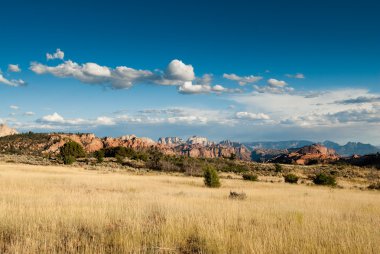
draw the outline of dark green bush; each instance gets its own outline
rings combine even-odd
[[[69,141],[63,145],[60,149],[60,154],[64,162],[64,164],[72,164],[74,161],[75,163],[76,158],[84,157],[87,155],[86,154],[83,148],[79,143],[73,141]]]
[[[100,163],[104,161],[104,157],[105,155],[104,150],[100,149],[102,150],[95,151],[94,153],[94,157],[96,158],[98,163]]]
[[[212,188],[216,188],[220,187],[221,184],[220,183],[218,174],[214,167],[213,167],[209,165],[204,168],[204,182],[206,186]]]
[[[274,171],[278,173],[282,172],[283,171],[283,167],[278,163],[277,163],[273,166],[275,167]]]
[[[162,160],[164,156],[162,152],[157,149],[151,149],[148,151],[149,157],[147,164],[148,167],[155,170],[160,170],[162,169],[161,164],[161,160]]]
[[[145,152],[141,151],[138,151],[134,153],[136,154],[130,158],[132,159],[135,160],[140,160],[146,162],[149,160],[149,154]]]
[[[125,158],[125,157],[132,158],[137,155],[136,154],[135,149],[118,146],[119,147],[110,147],[103,149],[104,151],[104,156],[107,157],[111,157],[115,158],[119,156]]]
[[[117,163],[122,164],[124,163],[124,159],[125,157],[121,155],[117,155],[115,156]]]
[[[66,143],[60,148],[60,154],[62,157],[67,156],[72,156],[75,158],[85,157],[86,155],[86,154],[82,146],[78,143],[73,141],[70,141]]]
[[[336,180],[334,176],[328,175],[324,173],[319,173],[314,177],[313,182],[317,185],[323,185],[336,186]]]
[[[65,165],[69,165],[73,164],[76,160],[75,157],[74,157],[70,155],[66,156],[64,156],[63,159],[63,161]]]
[[[298,181],[299,177],[294,174],[290,174],[292,173],[286,175],[285,174],[284,179],[286,183],[296,184]]]
[[[258,176],[251,173],[245,173],[247,174],[243,174],[242,176],[244,180],[251,181],[258,181]]]

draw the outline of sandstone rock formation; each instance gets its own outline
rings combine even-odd
[[[158,143],[160,144],[167,145],[180,145],[185,143],[186,142],[182,139],[178,137],[161,137],[158,139]]]
[[[121,146],[135,149],[136,150],[145,150],[153,148],[157,149],[167,155],[177,155],[194,157],[213,158],[223,157],[226,158],[233,158],[250,161],[251,153],[245,146],[238,143],[231,143],[225,142],[221,144],[216,144],[207,140],[206,138],[198,137],[190,137],[189,142],[177,144],[174,143],[182,141],[179,139],[163,139],[157,143],[151,139],[144,137],[140,138],[133,135],[128,135],[117,138],[109,137],[99,138],[92,134],[59,134],[55,133],[49,134],[40,134],[28,133],[26,134],[18,135],[11,139],[0,138],[0,151],[5,152],[12,152],[16,151],[21,154],[32,154],[36,155],[40,154],[51,155],[55,155],[59,154],[60,148],[67,142],[71,140],[76,142],[82,145],[87,153],[91,153],[100,149],[104,148]]]
[[[54,154],[59,153],[59,149],[69,140],[71,140],[78,143],[82,145],[86,151],[87,152],[93,152],[103,148],[103,143],[100,138],[97,137],[93,134],[49,134],[50,140],[49,144],[51,144],[48,148],[43,151],[45,153],[52,153]]]
[[[199,144],[205,146],[211,145],[214,143],[210,141],[207,138],[203,137],[195,136],[193,136],[189,138],[186,142],[188,145],[192,145]]]
[[[17,130],[11,128],[5,124],[0,124],[0,137],[2,137],[10,135],[18,134]]]
[[[332,149],[330,149],[320,144],[315,144],[303,147],[294,151],[290,151],[289,153],[281,155],[271,160],[271,162],[286,163],[292,163],[300,165],[304,165],[329,162],[338,160],[341,157]]]

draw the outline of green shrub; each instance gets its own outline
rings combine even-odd
[[[314,177],[313,182],[318,185],[323,185],[336,186],[336,180],[334,176],[328,175],[324,173],[319,173]]]
[[[295,175],[290,173],[290,174],[285,175],[284,178],[285,182],[287,183],[296,184],[298,181],[299,177]]]
[[[220,187],[221,184],[220,183],[218,174],[214,167],[213,167],[209,165],[204,168],[204,182],[206,186],[212,188],[216,188]]]
[[[64,156],[63,159],[63,161],[65,165],[69,165],[73,164],[76,160],[75,157],[74,157],[70,155],[66,156]]]
[[[137,151],[139,152],[135,152],[135,155],[131,157],[134,160],[140,160],[146,162],[149,160],[149,154],[146,154],[148,153],[141,151]]]
[[[96,158],[98,163],[100,163],[104,161],[104,157],[105,155],[104,150],[100,149],[102,150],[95,151],[94,153],[94,157]]]
[[[121,155],[117,155],[115,156],[117,163],[122,164],[124,163],[124,159],[125,157]]]
[[[278,163],[277,163],[273,166],[275,167],[274,171],[278,173],[282,172],[283,171],[283,167]]]
[[[244,180],[251,181],[258,181],[258,176],[251,173],[245,173],[247,174],[243,174],[242,176]]]
[[[74,158],[85,157],[86,155],[86,154],[82,146],[78,143],[73,141],[70,141],[66,143],[60,148],[60,154],[62,157],[69,156],[73,156]]]
[[[84,157],[87,155],[86,154],[82,146],[78,143],[73,141],[70,141],[66,143],[60,148],[60,154],[64,162],[64,164],[72,164],[74,161],[75,163],[76,158]]]
[[[107,157],[113,157],[115,158],[119,156],[125,158],[125,157],[132,158],[136,155],[135,149],[123,147],[121,146],[117,146],[119,147],[110,147],[103,149],[104,151],[104,156]]]
[[[156,170],[160,170],[162,169],[161,165],[161,161],[163,158],[163,153],[157,149],[153,148],[155,149],[151,149],[148,151],[149,155],[148,163],[147,164],[149,168]]]

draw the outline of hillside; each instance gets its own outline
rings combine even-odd
[[[59,153],[59,150],[67,141],[72,140],[82,145],[87,153],[91,153],[104,148],[121,146],[122,147],[131,148],[138,151],[147,150],[153,148],[157,149],[167,155],[182,155],[197,158],[214,158],[225,157],[229,158],[232,156],[235,158],[249,161],[251,157],[251,153],[244,145],[230,144],[216,144],[204,138],[191,137],[188,142],[177,144],[172,143],[168,144],[158,143],[148,138],[142,137],[137,137],[133,135],[128,135],[116,138],[110,137],[101,138],[97,137],[93,134],[66,134],[62,133],[42,134],[34,133],[30,133],[11,135],[0,137],[0,152],[7,153],[38,155],[55,155]]]

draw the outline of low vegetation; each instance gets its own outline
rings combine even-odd
[[[242,175],[243,179],[249,181],[258,181],[258,176],[254,174],[250,173],[246,173]]]
[[[314,188],[304,185],[274,184],[262,181],[255,184],[239,179],[224,178],[222,186],[216,189],[204,188],[203,178],[151,173],[129,173],[124,170],[118,172],[86,170],[80,168],[55,166],[38,166],[0,162],[0,253],[190,253],[374,253],[380,253],[380,236],[379,232],[380,218],[380,200],[377,192],[342,189]],[[242,189],[246,195],[245,199],[229,199],[230,192],[242,193]]]
[[[375,190],[380,190],[380,182],[378,182],[376,183],[370,184],[368,187],[368,189]]]
[[[232,199],[244,200],[248,197],[247,196],[245,192],[240,192],[230,191],[230,193],[229,198]]]
[[[221,186],[218,174],[214,167],[213,167],[209,165],[204,168],[204,182],[207,187],[214,188],[218,188]]]
[[[102,150],[99,150],[94,152],[94,156],[97,160],[97,163],[102,163],[104,160],[105,154],[104,150],[100,149]]]
[[[64,162],[64,164],[71,164],[75,162],[76,158],[86,157],[86,153],[81,145],[76,142],[72,141],[70,141],[66,143],[60,148],[60,154]]]
[[[319,185],[324,185],[331,186],[333,187],[337,185],[336,180],[334,176],[323,173],[320,173],[316,175],[313,180],[314,184]]]
[[[283,168],[281,164],[277,163],[274,164],[274,169],[276,173],[279,173],[283,171]]]
[[[284,176],[284,180],[286,183],[297,184],[297,183],[299,179],[300,178],[296,175],[291,173],[289,174],[288,174]]]

